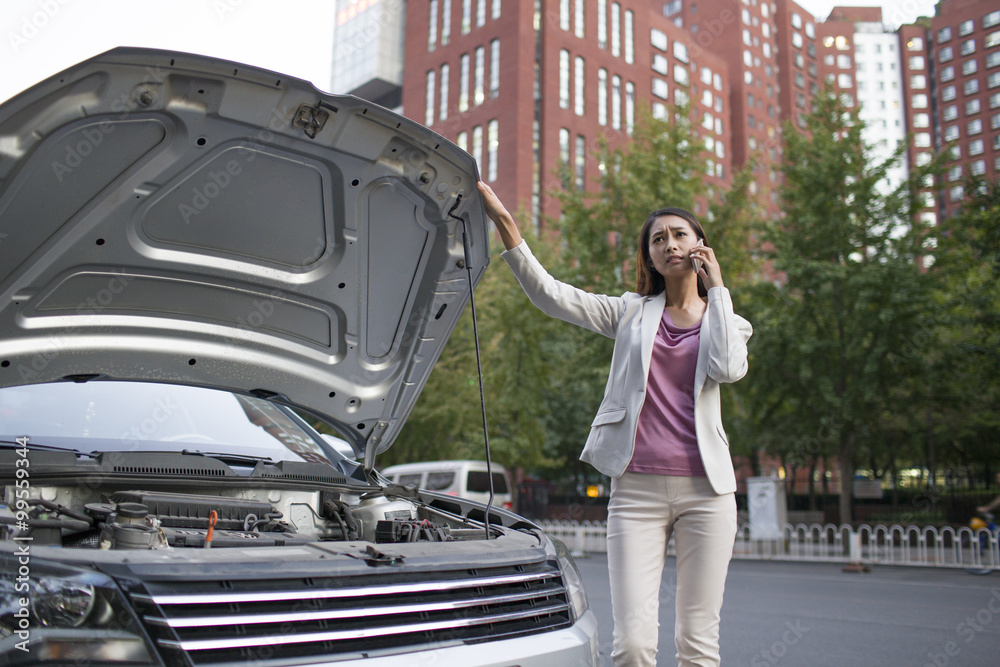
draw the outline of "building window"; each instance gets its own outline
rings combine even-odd
[[[463,0],[461,23],[461,32],[463,35],[469,33],[471,29],[471,22],[472,18],[471,14],[472,6],[472,0]],[[481,127],[480,129],[480,136],[481,134]]]
[[[964,62],[962,66],[962,71],[963,75],[969,75],[977,71],[977,60],[971,59]]]
[[[978,155],[983,153],[984,149],[984,142],[980,138],[969,143],[969,155],[972,156]]]
[[[918,128],[929,128],[929,114],[925,113],[918,113],[913,115],[913,127]]]
[[[485,25],[486,17],[486,6],[487,0],[477,0],[478,4],[477,7],[477,11],[476,26],[481,27]]]
[[[673,47],[673,57],[684,63],[689,63],[689,58],[688,47],[683,43],[675,41]]]
[[[424,125],[431,126],[434,122],[434,101],[436,86],[436,72],[433,70],[427,71],[426,80],[425,120]]]
[[[991,48],[1000,45],[1000,31],[996,31],[986,36],[984,43],[984,48]]]
[[[957,106],[953,105],[945,107],[943,111],[943,119],[946,121],[954,120],[958,117]]]
[[[963,36],[971,33],[974,29],[974,21],[970,19],[962,22],[959,26],[959,35]]]
[[[690,99],[687,91],[681,88],[674,88],[674,102],[676,106],[680,106],[682,107],[688,105]]]
[[[803,25],[802,16],[795,12],[791,12],[791,24],[794,28],[802,30]]]
[[[943,82],[949,81],[953,79],[955,75],[954,71],[954,67],[948,66],[949,67],[942,68],[940,74],[940,80]]]
[[[668,47],[668,42],[666,34],[654,28],[651,31],[650,42],[652,46],[662,51],[666,51]]]
[[[499,93],[500,73],[500,46],[499,39],[495,39],[491,41],[491,64],[489,94],[491,98],[497,97]]]
[[[575,74],[574,109],[576,115],[583,116],[585,112],[585,97],[584,93],[585,77],[585,62],[583,58],[578,56],[575,60]]]
[[[991,68],[1000,65],[1000,51],[999,51],[988,54],[986,60],[986,67]]]
[[[967,124],[967,134],[971,136],[972,135],[980,134],[982,131],[982,123],[981,119],[976,119],[970,120]]]
[[[435,50],[437,43],[438,0],[430,0],[429,9],[429,23],[428,46],[428,51],[432,51]]]
[[[915,51],[919,52],[923,50],[923,39],[920,37],[914,37],[907,41],[906,47],[908,51]]]
[[[803,39],[801,33],[792,31],[792,43],[794,47],[799,48],[803,47]]]
[[[493,0],[492,7],[492,19],[499,19],[501,16],[501,0]]]
[[[575,27],[575,36],[579,38],[585,38],[585,0],[575,0]]]
[[[460,56],[460,81],[459,104],[459,111],[464,112],[468,110],[469,106],[469,91],[470,63],[469,54],[465,53]]]
[[[621,78],[617,75],[612,76],[611,115],[611,125],[613,129],[617,130],[621,129]]]
[[[451,0],[442,0],[442,17],[441,40],[441,45],[446,45],[450,42],[451,22],[451,8],[452,4]]]
[[[456,142],[457,146],[468,153],[468,133],[465,131],[460,131],[457,136]]]
[[[632,134],[634,126],[635,94],[634,83],[628,80],[625,85],[625,128],[628,135]]]
[[[970,170],[971,174],[976,176],[981,175],[985,173],[985,160],[979,160],[973,161],[970,165]]]
[[[911,75],[911,89],[926,89],[926,77],[923,75]]]
[[[476,48],[475,53],[474,90],[474,104],[477,106],[482,104],[485,100],[485,48],[481,46]]]
[[[570,101],[570,54],[567,49],[560,50],[559,71],[559,104],[561,108],[568,109]]]
[[[568,179],[568,168],[570,164],[570,131],[566,128],[560,128],[559,133],[559,148],[560,172],[563,176],[562,187],[567,190],[569,186]]]
[[[608,78],[607,69],[600,68],[598,74],[599,81],[598,86],[598,121],[601,126],[607,126],[607,105],[608,97],[607,92]]]
[[[620,56],[621,50],[621,38],[620,19],[621,7],[619,3],[613,2],[611,8],[611,22],[610,26],[611,34],[611,54],[616,57]]]
[[[943,133],[943,137],[945,141],[953,141],[958,139],[959,135],[959,131],[957,126],[953,125],[945,127]]]
[[[988,79],[988,87],[991,89],[1000,86],[1000,72],[989,74]]]
[[[482,172],[482,151],[483,135],[482,126],[473,126],[472,137],[472,154],[477,164],[477,166]]]
[[[669,99],[668,95],[669,95],[668,85],[667,81],[656,77],[654,77],[652,81],[652,92],[654,95],[663,99]]]
[[[836,59],[838,68],[843,69],[850,69],[852,64],[852,60],[850,55],[843,54],[839,54]]]
[[[585,185],[586,144],[584,135],[577,135],[575,149],[575,183],[577,190],[584,191]],[[577,1],[582,5],[582,0]]]
[[[947,179],[950,183],[961,179],[962,175],[962,169],[961,165],[956,165],[948,169]]]
[[[964,190],[962,186],[954,186],[949,192],[949,196],[951,201],[957,201],[961,200],[964,196]]]
[[[983,17],[982,24],[984,28],[988,28],[998,24],[1000,24],[1000,9],[989,13]]]
[[[944,101],[949,101],[955,99],[956,95],[956,88],[953,84],[942,88],[941,99]]]
[[[669,73],[669,62],[666,56],[654,53],[653,58],[652,69],[657,72],[665,75]]]
[[[560,12],[559,21],[560,29],[566,31],[570,31],[570,0],[560,0]],[[566,130],[567,134],[568,130]]]
[[[625,59],[626,63],[631,64],[634,62],[634,14],[632,10],[625,10],[624,33],[624,39]]]
[[[851,75],[847,74],[838,74],[838,86],[841,88],[849,88],[853,86],[853,81]]]
[[[607,48],[607,0],[597,0],[598,28],[598,46],[602,49]]]
[[[969,39],[964,41],[963,42],[961,48],[961,55],[968,55],[975,52],[975,39]]]
[[[676,83],[686,86],[689,85],[689,72],[688,68],[682,65],[674,65],[674,79]]]
[[[924,58],[921,56],[911,56],[909,59],[909,69],[914,70],[923,70],[925,67]]]
[[[991,118],[991,129],[995,130],[1000,129],[1000,114],[994,114]],[[997,143],[1000,139],[1000,134],[994,136],[994,147],[995,151],[998,148]]]
[[[499,129],[497,119],[493,119],[488,122],[487,139],[487,180],[491,182],[497,180],[498,167]],[[486,0],[479,0],[484,3]]]
[[[953,56],[953,48],[950,46],[942,48],[939,52],[938,60],[943,63],[952,60]]]
[[[441,65],[440,80],[440,92],[439,119],[443,120],[447,118],[448,110],[449,82],[450,66],[446,63]]]
[[[917,94],[912,96],[911,101],[911,106],[914,108],[918,108],[920,109],[927,108],[928,104],[928,99],[926,94]]]
[[[971,95],[977,93],[979,90],[979,83],[978,79],[972,79],[965,82],[963,87],[965,95]]]
[[[951,27],[947,27],[940,28],[937,34],[937,42],[942,43],[947,41],[951,39],[952,34]]]

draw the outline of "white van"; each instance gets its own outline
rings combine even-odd
[[[486,461],[460,460],[410,463],[390,466],[380,472],[393,482],[404,485],[413,484],[423,489],[472,500],[487,504],[489,497],[489,479],[487,475],[488,468]],[[493,506],[508,509],[512,509],[512,495],[509,477],[504,467],[492,462],[494,494]]]

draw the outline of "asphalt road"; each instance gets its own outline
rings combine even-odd
[[[875,566],[868,574],[844,573],[840,564],[734,560],[731,564],[722,614],[721,651],[723,666],[884,667],[994,667],[1000,664],[1000,572],[977,577],[961,570]],[[586,584],[590,604],[599,621],[602,665],[610,665],[612,615],[605,554],[592,554],[576,559]],[[661,588],[659,665],[674,665],[673,626],[674,560],[668,559]]]

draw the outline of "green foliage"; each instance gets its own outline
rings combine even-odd
[[[885,162],[872,163],[862,137],[863,124],[854,110],[846,109],[834,95],[826,94],[814,100],[814,110],[807,118],[806,133],[786,124],[785,181],[781,190],[783,217],[763,236],[775,269],[783,278],[780,286],[757,285],[754,295],[754,320],[758,333],[750,366],[765,369],[752,379],[756,423],[761,440],[789,463],[810,463],[818,457],[837,456],[841,466],[841,513],[847,519],[854,466],[858,458],[884,454],[879,444],[899,438],[898,423],[887,422],[884,416],[907,411],[904,401],[913,401],[912,393],[896,391],[923,367],[918,358],[905,356],[916,334],[934,327],[931,276],[921,269],[920,248],[928,232],[915,218],[920,206],[917,187],[925,174],[916,173],[893,193],[883,193],[879,184],[902,155],[903,147]]]

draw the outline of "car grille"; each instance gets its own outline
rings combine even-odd
[[[552,631],[572,624],[567,594],[557,565],[549,561],[514,567],[471,569],[430,573],[382,572],[378,575],[246,581],[144,583],[129,595],[166,662],[171,665],[208,665],[240,661],[280,663],[309,659],[348,659],[377,654],[496,640]]]

